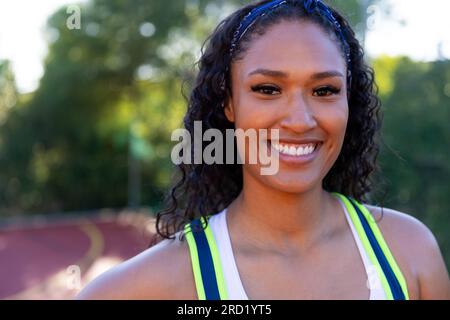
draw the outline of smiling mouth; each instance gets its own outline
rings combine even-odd
[[[318,149],[321,144],[320,142],[303,144],[281,143],[279,143],[271,142],[273,148],[281,154],[298,157],[311,155],[314,151]]]

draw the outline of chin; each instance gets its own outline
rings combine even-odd
[[[272,176],[259,176],[259,180],[264,184],[269,187],[273,189],[281,192],[298,194],[307,192],[322,184],[321,177],[313,175],[298,175],[286,172],[285,174],[281,172],[276,175]]]
[[[307,192],[313,189],[316,185],[322,183],[319,181],[300,181],[296,182],[292,181],[287,182],[285,181],[273,181],[276,182],[272,184],[272,187],[282,192],[299,194]]]

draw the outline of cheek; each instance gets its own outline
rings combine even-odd
[[[340,154],[344,140],[348,121],[348,106],[346,104],[341,106],[334,106],[333,109],[330,109],[319,117],[319,125],[326,135],[326,141],[324,145],[324,154],[323,173],[326,174],[336,161]]]
[[[277,112],[277,108],[274,107],[273,102],[268,100],[266,101],[254,99],[250,97],[245,97],[240,100],[237,105],[239,106],[235,111],[235,122],[236,128],[247,129],[253,128],[254,129],[267,129],[273,126],[274,122],[278,117]]]
[[[325,109],[325,108],[321,110],[317,117],[318,119],[318,124],[322,130],[326,132],[327,138],[333,142],[333,144],[338,142],[342,143],[344,138],[348,121],[348,104],[343,104],[341,105],[336,105],[330,108]]]
[[[235,130],[242,130],[246,137],[251,137],[251,139],[236,139],[238,152],[240,156],[244,158],[245,162],[244,167],[249,168],[250,171],[259,172],[259,167],[260,165],[258,156],[260,151],[267,155],[267,149],[260,149],[260,142],[267,140],[268,131],[276,122],[277,117],[276,108],[273,107],[273,101],[271,106],[269,101],[258,101],[250,97],[248,98],[243,98],[234,105],[238,106],[235,110]]]

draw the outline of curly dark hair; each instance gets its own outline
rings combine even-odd
[[[219,129],[224,133],[226,129],[233,129],[234,125],[225,117],[223,105],[232,97],[230,67],[232,62],[242,58],[254,38],[263,35],[269,27],[283,20],[294,20],[309,21],[318,25],[338,43],[344,57],[344,46],[336,36],[335,29],[328,20],[316,12],[308,14],[303,7],[303,1],[290,1],[289,5],[281,6],[257,19],[238,44],[232,58],[228,54],[234,33],[244,16],[254,8],[269,1],[265,0],[248,5],[236,11],[221,22],[206,40],[202,47],[198,74],[188,102],[188,109],[184,119],[184,127],[194,136],[194,121],[202,121],[204,131],[211,128]],[[349,117],[342,149],[338,158],[322,182],[323,189],[330,192],[338,192],[363,202],[373,183],[370,175],[377,169],[376,160],[379,150],[377,139],[381,124],[380,101],[377,96],[378,90],[374,80],[374,71],[364,62],[364,51],[346,19],[334,9],[329,9],[341,26],[342,32],[350,48],[351,65],[347,66],[353,75],[348,91]],[[157,238],[174,239],[174,234],[182,229],[185,224],[196,218],[219,212],[228,206],[241,192],[243,185],[242,164],[215,164],[209,165],[203,164],[178,164],[178,175],[166,199],[166,208],[157,213],[156,224]]]

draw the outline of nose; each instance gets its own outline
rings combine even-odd
[[[281,122],[281,128],[292,130],[290,131],[301,133],[312,129],[317,126],[317,122],[312,109],[302,94],[299,94],[291,99],[285,109],[285,113],[282,121]]]

